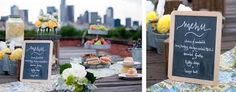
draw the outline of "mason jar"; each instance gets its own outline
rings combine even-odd
[[[10,16],[6,23],[6,41],[15,41],[15,45],[18,46],[22,46],[24,39],[24,23],[22,19],[21,20],[20,16]]]

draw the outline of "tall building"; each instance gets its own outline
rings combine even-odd
[[[139,27],[139,21],[133,21],[133,24],[132,28],[134,29],[138,29]]]
[[[57,12],[57,10],[54,6],[51,6],[47,7],[47,13],[49,14],[53,14]]]
[[[126,25],[125,27],[127,28],[131,28],[132,24],[131,25],[132,21],[131,18],[126,18],[125,24],[126,22],[125,26]]]
[[[67,5],[67,16],[68,22],[74,23],[74,6],[73,5],[69,5],[68,7]]]
[[[115,19],[114,22],[114,27],[121,27],[121,20],[119,19]]]
[[[1,17],[0,21],[5,23],[8,19],[8,16],[1,16]]]
[[[18,6],[14,5],[11,7],[11,15],[20,15],[20,12]]]
[[[98,12],[91,12],[90,15],[90,24],[101,24],[101,18],[98,14]]]
[[[7,19],[8,21],[8,16],[1,16],[0,23],[0,31],[5,31],[6,23]]]
[[[97,20],[97,24],[102,24],[102,20],[101,16],[98,15]]]
[[[28,10],[25,9],[23,10],[18,11],[21,13],[19,14],[21,18],[24,22],[24,23],[28,23],[29,22],[28,19]]]
[[[106,16],[104,17],[106,21],[106,23],[104,23],[105,25],[112,28],[113,26],[114,28],[114,18],[113,20],[114,15],[113,17],[114,13],[113,15],[114,12],[112,7],[108,7],[106,11]]]
[[[76,23],[79,24],[83,24],[84,22],[83,16],[81,14],[78,18],[77,16],[77,20]]]
[[[19,9],[19,7],[15,5],[14,4],[11,8],[11,15],[15,15],[20,16],[22,20],[26,23],[28,23],[28,10],[24,9]]]
[[[89,24],[89,12],[86,10],[83,16],[83,22],[87,24]]]
[[[107,23],[106,18],[107,20],[107,16],[106,13],[103,17],[104,21],[103,19],[103,22],[106,26]]]
[[[139,21],[133,21],[133,26],[139,26]]]
[[[64,25],[67,21],[66,22],[67,18],[66,13],[67,15],[66,9],[67,11],[66,6],[66,1],[65,0],[61,0],[60,9],[60,19],[61,25]]]

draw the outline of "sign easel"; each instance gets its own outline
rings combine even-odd
[[[169,79],[176,81],[180,81],[192,83],[211,85],[217,85],[218,81],[218,75],[220,58],[221,42],[222,19],[222,15],[218,12],[196,11],[173,11],[171,14],[171,22],[170,35],[169,52],[168,75]]]

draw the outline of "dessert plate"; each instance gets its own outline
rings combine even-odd
[[[142,74],[140,73],[136,74],[138,75],[133,77],[126,76],[126,74],[124,73],[122,73],[117,76],[121,79],[128,80],[141,80],[142,78]]]
[[[123,61],[119,61],[116,63],[121,64],[127,66],[140,65],[142,63],[134,61],[134,64],[125,64]]]

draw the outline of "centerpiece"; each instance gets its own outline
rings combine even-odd
[[[14,50],[11,51],[9,48],[5,48],[1,50],[0,53],[0,74],[9,75],[17,75],[19,77],[20,68],[20,64],[22,56],[22,48],[18,48]]]
[[[38,28],[37,33],[37,39],[47,39],[52,40],[57,38],[57,32],[58,22],[58,18],[57,14],[43,14],[45,13],[41,10],[37,21],[35,22],[35,26]]]
[[[60,69],[61,76],[67,88],[74,92],[89,92],[93,90],[94,89],[96,89],[96,86],[94,85],[96,78],[93,74],[85,70],[85,67],[79,64],[70,63],[72,64],[67,64],[61,65]]]
[[[55,65],[54,63],[53,68],[56,68],[58,65],[59,64],[57,60],[58,60],[59,56],[59,45],[60,35],[58,33],[58,15],[57,13],[49,14],[44,14],[43,10],[41,10],[39,14],[38,19],[35,23],[35,25],[37,28],[37,34],[36,39],[39,40],[52,40],[53,42],[53,56],[55,60]]]

